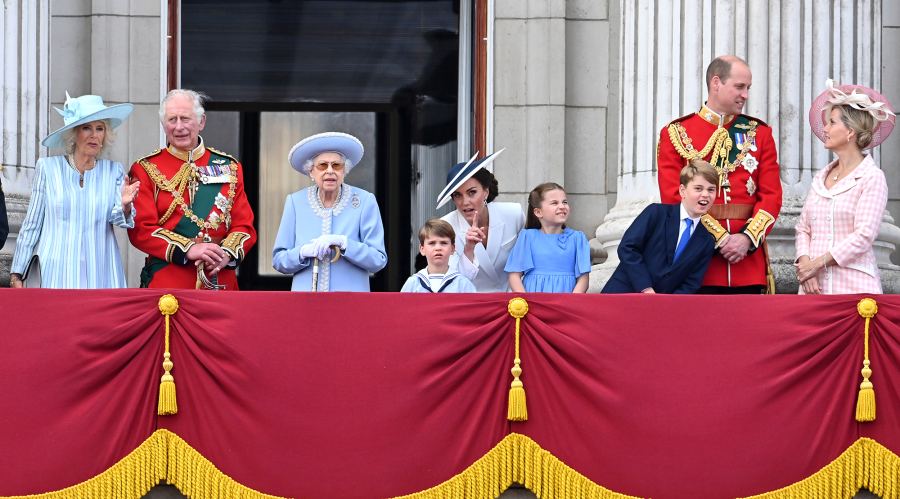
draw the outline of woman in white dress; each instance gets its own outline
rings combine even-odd
[[[452,225],[457,235],[456,254],[451,263],[451,268],[455,265],[459,272],[470,280],[479,292],[508,292],[508,275],[504,270],[509,255],[525,222],[525,216],[519,203],[499,202],[495,200],[499,193],[498,181],[487,168],[503,149],[477,161],[474,156],[466,163],[458,163],[451,168],[447,176],[447,184],[438,197],[437,209],[452,199],[457,209],[441,218]]]
[[[11,288],[23,287],[22,278],[34,254],[38,256],[41,278],[41,287],[77,289],[82,288],[121,288],[127,285],[113,227],[133,228],[135,211],[131,205],[139,187],[139,182],[128,183],[122,163],[99,158],[112,138],[112,130],[123,122],[134,108],[128,103],[106,107],[100,96],[90,95],[72,98],[68,94],[63,110],[58,110],[64,119],[64,126],[50,134],[41,143],[50,148],[64,146],[66,154],[39,159],[36,166],[29,206],[16,242],[16,249],[11,269]]]

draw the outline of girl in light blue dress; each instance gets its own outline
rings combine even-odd
[[[509,273],[509,286],[513,292],[583,293],[587,291],[591,267],[588,241],[582,232],[569,229],[565,224],[570,213],[565,190],[557,183],[544,183],[532,190],[529,196],[529,204],[525,229],[521,231],[504,269]]]

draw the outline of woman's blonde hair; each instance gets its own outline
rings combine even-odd
[[[63,132],[62,140],[66,154],[74,154],[75,150],[77,130],[85,124],[82,124],[67,130]],[[106,151],[109,146],[111,146],[115,139],[115,133],[108,118],[103,120],[96,120],[101,121],[105,124],[106,128],[104,139],[101,145],[101,154]]]
[[[855,143],[861,150],[866,148],[872,143],[874,131],[876,127],[876,121],[872,114],[868,111],[860,110],[848,105],[827,105],[824,110],[824,116],[827,122],[831,114],[832,109],[839,109],[842,122],[847,128],[855,133]]]

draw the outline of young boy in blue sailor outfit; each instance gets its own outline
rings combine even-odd
[[[455,271],[450,271],[449,259],[455,252],[455,232],[449,223],[441,219],[433,218],[427,221],[420,230],[418,236],[420,243],[420,253],[427,259],[427,267],[409,277],[400,292],[437,293],[476,293],[476,288],[467,278]]]

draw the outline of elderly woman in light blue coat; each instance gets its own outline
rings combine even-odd
[[[293,168],[313,179],[314,185],[291,194],[287,197],[273,252],[273,266],[279,272],[293,276],[292,291],[312,291],[313,268],[315,260],[320,261],[316,291],[369,291],[369,276],[385,267],[387,259],[384,243],[384,232],[379,209],[374,195],[362,189],[345,184],[343,179],[362,158],[364,151],[361,141],[351,135],[337,132],[326,132],[309,137],[296,144],[289,153],[289,162]],[[332,262],[334,249],[339,248],[342,256]]]

